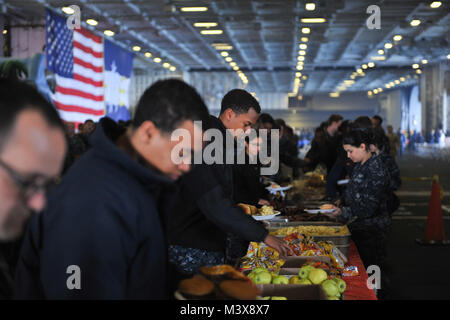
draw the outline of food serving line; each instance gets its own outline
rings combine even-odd
[[[240,299],[249,300],[254,299],[277,300],[377,300],[374,290],[367,287],[368,276],[355,244],[351,240],[351,233],[347,226],[332,220],[323,214],[329,211],[325,202],[321,201],[325,196],[324,176],[314,172],[301,180],[293,181],[292,185],[280,186],[270,182],[267,188],[271,194],[271,206],[256,207],[246,204],[238,204],[248,214],[265,225],[271,234],[283,239],[296,255],[282,259],[277,251],[261,243],[251,242],[246,253],[234,267],[225,265],[200,268],[200,273],[181,282],[176,295],[176,299]]]

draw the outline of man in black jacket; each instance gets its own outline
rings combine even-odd
[[[191,146],[201,145],[202,131],[193,121],[208,121],[208,111],[202,100],[193,88],[178,80],[166,80],[157,82],[145,91],[137,106],[132,126],[127,130],[104,117],[90,138],[91,149],[81,156],[64,177],[62,182],[51,195],[47,209],[32,220],[22,250],[16,277],[15,297],[23,299],[167,299],[167,246],[164,236],[158,203],[161,192],[170,187],[173,181],[189,170]],[[190,134],[191,139],[176,143],[171,136],[175,129],[182,129]],[[181,147],[179,154],[186,161],[178,164],[173,161],[173,151],[176,146]]]
[[[284,257],[290,250],[286,244],[275,237],[269,235],[263,225],[255,220],[234,204],[233,197],[233,164],[222,163],[204,164],[199,165],[179,180],[180,193],[175,201],[175,207],[168,224],[169,244],[169,261],[174,264],[180,272],[186,275],[196,273],[201,266],[206,265],[222,264],[225,260],[225,255],[227,234],[233,234],[247,241],[263,242],[279,251]],[[259,104],[250,94],[243,90],[235,89],[226,94],[223,99],[219,118],[211,117],[209,127],[220,132],[225,143],[227,135],[234,135],[228,139],[237,138],[238,134],[235,130],[247,131],[256,122],[260,108]],[[219,152],[224,156],[228,153],[225,145]]]

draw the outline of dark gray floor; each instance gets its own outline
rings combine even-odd
[[[421,158],[411,155],[406,155],[397,159],[401,172],[401,176],[405,178],[399,193],[401,204],[399,210],[393,215],[393,225],[388,250],[392,287],[392,299],[450,299],[450,247],[441,247],[421,246],[415,243],[415,239],[424,237],[429,201],[429,193],[431,189],[431,180],[413,180],[422,177],[431,177],[434,173],[439,175],[441,185],[446,193],[442,202],[444,221],[447,239],[450,239],[450,212],[444,209],[450,207],[450,163],[442,161]]]

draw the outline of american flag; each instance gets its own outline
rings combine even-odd
[[[102,38],[95,35],[89,31],[83,28],[71,30],[66,26],[66,19],[50,11],[47,11],[46,53],[47,61],[47,68],[55,74],[56,80],[56,91],[53,96],[54,104],[63,120],[79,123],[89,119],[97,121],[104,116],[105,112],[103,78],[103,45]]]

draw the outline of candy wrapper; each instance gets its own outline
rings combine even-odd
[[[357,276],[359,275],[358,268],[355,266],[347,266],[349,267],[345,267],[342,273],[343,276]]]
[[[282,239],[289,245],[289,246],[293,251],[296,256],[320,256],[324,255],[320,247],[313,241],[311,237],[306,236],[302,234],[292,233]]]
[[[240,267],[242,271],[256,269],[254,268],[262,267],[268,269],[269,271],[278,273],[283,264],[284,264],[285,260],[279,258],[279,253],[274,249],[269,247],[262,243],[251,242],[246,255],[241,261]]]
[[[318,242],[318,244],[323,250],[325,254],[323,255],[329,256],[331,260],[333,266],[337,267],[338,268],[343,269],[348,261],[346,257],[342,253],[339,249],[334,246],[333,242],[329,241],[325,242],[321,241],[323,242]]]

